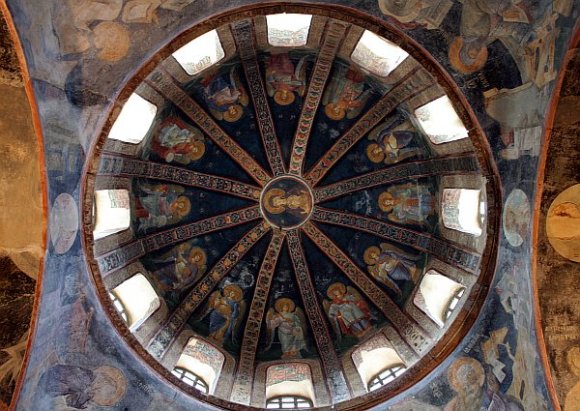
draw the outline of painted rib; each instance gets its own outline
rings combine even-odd
[[[249,88],[254,107],[259,128],[268,161],[275,177],[286,173],[280,146],[276,135],[274,122],[268,102],[262,75],[259,67],[256,49],[256,44],[252,20],[246,19],[233,24],[233,30],[235,41],[241,57],[242,64]]]
[[[146,79],[146,83],[153,88],[160,94],[173,103],[180,109],[205,132],[208,137],[234,160],[238,164],[255,180],[262,186],[270,180],[271,176],[238,144],[211,118],[209,114],[182,89],[176,84],[170,75],[161,69]]]

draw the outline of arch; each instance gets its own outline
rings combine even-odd
[[[110,296],[112,294],[113,302],[120,315],[124,318],[129,329],[134,330],[140,325],[154,312],[161,306],[161,302],[155,291],[143,274],[137,273],[110,291]]]
[[[436,271],[431,269],[424,276],[420,284],[419,290],[415,296],[414,301],[415,305],[423,311],[441,328],[443,328],[452,311],[456,308],[458,303],[466,288],[462,285]]]
[[[445,188],[443,192],[441,205],[443,222],[446,227],[476,236],[482,235],[483,218],[485,210],[485,204],[482,199],[481,190],[477,189],[455,188]]]

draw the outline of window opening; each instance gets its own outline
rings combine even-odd
[[[313,403],[309,399],[301,397],[295,396],[280,396],[268,400],[266,406],[267,409],[300,409],[309,408],[313,407]]]
[[[429,270],[424,276],[420,284],[419,290],[416,294],[414,300],[415,305],[423,311],[441,328],[445,325],[445,321],[449,318],[449,312],[450,306],[452,311],[456,309],[461,298],[465,290],[464,286],[434,270]]]
[[[282,47],[297,47],[306,45],[312,17],[312,15],[302,14],[289,14],[284,13],[265,16],[267,19],[268,35],[268,41],[270,45]]]
[[[136,329],[142,323],[155,311],[160,307],[160,300],[155,291],[147,279],[140,272],[133,276],[122,283],[112,290],[111,294],[116,297],[119,304],[123,307],[128,327],[132,330]],[[116,304],[117,311],[119,309]],[[115,299],[112,303],[115,304]]]
[[[128,99],[121,110],[119,115],[112,126],[108,136],[109,138],[133,144],[140,143],[147,134],[153,123],[157,111],[157,107],[134,92]]]
[[[127,324],[128,321],[128,317],[125,308],[117,296],[111,292],[109,292],[109,295],[112,301],[114,306],[119,314]]]
[[[188,385],[208,395],[208,385],[202,378],[195,374],[183,368],[177,367],[173,369],[172,374],[179,378],[179,379],[183,381]]]
[[[408,53],[395,44],[367,30],[366,29],[354,50],[351,56],[352,61],[358,64],[372,73],[381,77],[386,77],[408,57]]]
[[[443,222],[445,227],[477,236],[482,235],[483,215],[482,211],[485,211],[485,204],[481,199],[481,191],[477,189],[444,189],[442,198]]]
[[[451,315],[457,306],[458,303],[463,295],[465,291],[464,287],[463,289],[459,289],[453,297],[448,307],[446,314],[446,319],[448,319]]]
[[[371,380],[368,386],[368,391],[370,392],[375,390],[387,384],[395,379],[402,374],[403,374],[406,369],[403,365],[396,365],[398,366],[391,367],[384,370]]]
[[[95,191],[95,199],[93,211],[95,214],[95,223],[93,235],[96,240],[107,236],[127,229],[130,225],[130,199],[128,190],[119,189],[113,190],[99,190]]]
[[[433,144],[441,144],[469,137],[468,132],[455,110],[450,100],[447,96],[443,96],[420,107],[415,110],[415,116],[423,130]]]
[[[202,35],[191,41],[173,53],[173,56],[176,60],[189,75],[193,75],[197,74],[220,61],[225,57],[225,53],[216,30],[213,30]]]

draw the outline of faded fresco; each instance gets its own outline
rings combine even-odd
[[[444,232],[438,219],[441,177],[423,176],[371,188],[349,203],[330,189],[321,194],[319,209],[313,211],[314,196],[299,185],[276,179],[262,197],[255,187],[268,185],[269,172],[279,166],[257,137],[256,143],[243,139],[248,135],[268,136],[258,105],[268,104],[281,144],[278,151],[295,176],[313,168],[326,152],[380,100],[383,91],[367,72],[339,57],[328,69],[327,88],[318,91],[320,104],[311,110],[313,140],[296,156],[291,143],[305,105],[316,56],[305,48],[284,52],[264,51],[256,59],[263,76],[264,99],[253,99],[253,87],[237,56],[191,80],[186,88],[195,104],[208,113],[203,130],[172,103],[163,107],[145,139],[147,149],[126,156],[158,166],[172,182],[154,178],[154,172],[128,178],[141,164],[124,170],[130,192],[130,226],[123,247],[136,237],[146,252],[131,250],[130,264],[139,265],[170,313],[180,312],[184,300],[193,314],[184,318],[175,315],[155,337],[145,326],[138,330],[138,338],[149,338],[151,355],[165,354],[175,324],[195,332],[233,358],[260,362],[322,358],[312,318],[323,324],[340,357],[392,323],[381,300],[366,295],[389,296],[397,310],[406,307],[430,260],[416,250],[413,243],[395,244],[362,231],[325,224],[311,225],[307,218],[330,221],[340,218],[333,210],[357,214],[395,227],[392,241],[419,231],[434,239]],[[256,3],[249,0],[221,3],[210,0],[6,1],[24,47],[43,130],[49,228],[40,309],[20,393],[13,404],[16,410],[47,409],[191,410],[207,408],[197,399],[179,390],[145,364],[114,328],[90,277],[81,241],[83,202],[81,192],[83,167],[120,90],[141,65],[178,34],[226,8]],[[425,48],[447,72],[464,94],[487,137],[499,174],[503,198],[496,271],[486,301],[473,328],[447,359],[419,383],[381,405],[376,410],[554,410],[539,353],[531,282],[532,216],[546,112],[579,9],[571,0],[538,1],[428,0],[403,2],[391,0],[317,2],[346,5],[388,22]],[[401,166],[401,176],[416,162],[442,156],[401,108],[376,122],[328,174],[317,177],[324,187],[373,172]],[[15,358],[22,355],[25,327],[0,350],[0,400],[7,405],[15,382]],[[567,367],[565,391],[558,391],[566,411],[577,403],[579,371],[577,342],[556,357]],[[294,278],[296,251],[280,231],[301,226],[305,265],[311,269],[312,293],[305,298],[304,283]],[[445,262],[471,270],[469,256],[457,248],[441,249],[439,257],[460,255]],[[115,257],[98,261],[105,281],[118,282]],[[364,290],[338,269],[369,275]],[[233,138],[221,146],[209,137],[223,132]],[[181,229],[204,233],[183,241]],[[213,178],[202,181],[213,190],[194,188],[206,173]],[[234,392],[244,394],[244,379],[239,379]],[[248,157],[236,157],[238,145],[243,147]],[[255,357],[247,357],[247,347],[253,344]],[[35,282],[27,279],[26,299]],[[153,90],[157,80],[152,75],[147,86]],[[331,395],[343,395],[335,383]],[[261,321],[255,321],[257,310],[263,313]],[[20,163],[32,156],[26,151]],[[232,178],[241,184],[227,185]]]

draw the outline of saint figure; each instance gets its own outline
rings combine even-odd
[[[301,358],[300,350],[306,349],[306,345],[304,335],[304,328],[306,323],[303,311],[299,308],[295,307],[295,303],[291,299],[285,298],[279,298],[274,305],[274,309],[270,308],[266,316],[269,342],[265,350],[269,350],[272,345],[276,331],[281,345],[282,353],[282,358]]]
[[[433,214],[435,210],[434,199],[427,186],[419,184],[408,183],[402,185],[392,186],[384,192],[379,195],[378,202],[379,208],[387,214],[387,218],[396,223],[424,225],[426,223],[427,217]]]
[[[368,331],[372,329],[371,318],[371,314],[368,306],[356,289],[350,286],[346,287],[343,283],[337,282],[328,287],[327,294],[329,300],[325,299],[323,305],[326,313],[332,324],[338,338],[341,339],[342,336],[354,336],[361,339]]]
[[[209,317],[209,338],[222,345],[227,341],[235,344],[237,331],[242,320],[245,309],[245,303],[243,300],[243,290],[237,285],[233,284],[229,284],[221,291],[216,291],[211,294],[208,305],[205,312],[201,318]]]

